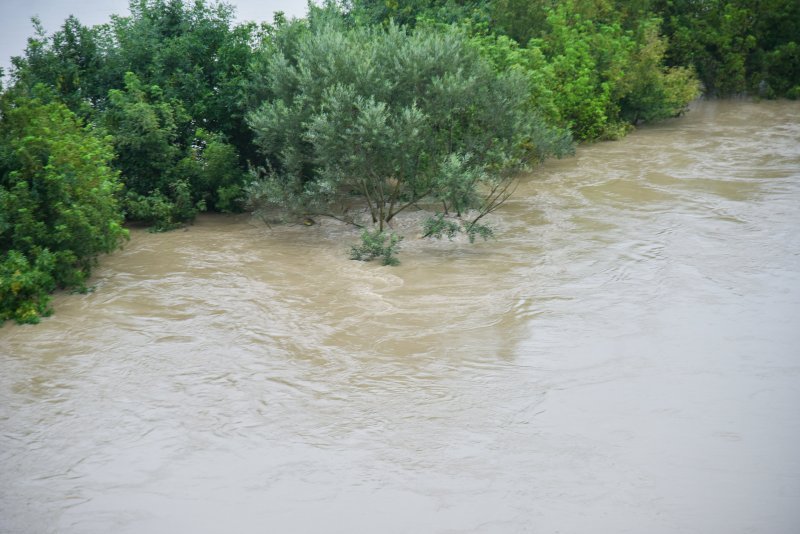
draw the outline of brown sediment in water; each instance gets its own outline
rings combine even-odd
[[[513,199],[493,217],[499,240],[473,244],[406,239],[396,269],[347,260],[359,231],[335,221],[269,228],[245,216],[204,216],[187,232],[152,234],[137,229],[123,250],[103,259],[89,295],[58,295],[55,315],[36,327],[6,324],[0,336],[0,532],[649,532],[791,532],[799,527],[800,465],[797,461],[800,346],[800,102],[703,102],[684,118],[639,130],[621,141],[580,147],[577,157],[549,162],[522,181]],[[396,223],[398,232],[415,235],[414,214]]]

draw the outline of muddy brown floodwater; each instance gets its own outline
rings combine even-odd
[[[702,102],[683,118],[638,131],[622,141],[580,147],[577,157],[550,162],[524,179],[512,201],[495,216],[499,240],[474,245],[406,239],[398,268],[348,261],[345,250],[356,233],[337,224],[268,228],[245,217],[203,217],[188,230],[155,235],[136,231],[125,249],[102,260],[89,295],[57,295],[54,315],[37,326],[4,325],[0,337],[0,533],[704,533],[797,533],[800,524],[800,102]]]

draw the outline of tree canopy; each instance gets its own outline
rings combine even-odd
[[[365,201],[372,221],[381,229],[403,210],[426,201],[459,214],[471,209],[484,209],[496,200],[495,195],[507,190],[506,179],[531,161],[565,153],[571,146],[568,133],[548,126],[529,103],[526,77],[517,72],[497,73],[460,30],[438,31],[420,28],[412,33],[399,27],[346,29],[321,17],[302,32],[290,24],[277,30],[286,34],[256,55],[254,70],[268,73],[261,82],[268,97],[247,115],[257,145],[272,166],[261,191],[282,191],[282,198],[302,199],[301,206],[324,211],[339,209],[344,218],[355,194]]]

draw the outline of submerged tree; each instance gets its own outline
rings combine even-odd
[[[399,27],[346,29],[320,11],[306,21],[279,25],[274,44],[258,53],[252,71],[264,73],[259,90],[265,97],[247,116],[258,146],[268,163],[267,175],[250,187],[251,206],[262,210],[272,205],[297,206],[306,212],[327,213],[345,219],[356,198],[366,204],[371,221],[382,231],[398,214],[411,207],[424,205],[457,216],[473,215],[458,225],[461,230],[474,233],[478,220],[503,202],[513,189],[513,173],[533,161],[571,150],[571,140],[565,132],[549,128],[529,105],[527,79],[514,73],[498,74],[459,31],[418,28],[412,32]]]

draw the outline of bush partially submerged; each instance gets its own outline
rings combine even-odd
[[[388,234],[377,229],[372,231],[365,229],[361,234],[361,244],[353,246],[350,253],[350,258],[354,260],[365,261],[369,261],[380,258],[383,265],[389,265],[394,266],[399,264],[399,260],[395,257],[402,237],[394,233]]]
[[[248,187],[248,206],[261,215],[280,209],[329,215],[347,220],[354,205],[365,206],[378,236],[397,215],[408,209],[440,209],[456,215],[474,213],[473,219],[462,228],[472,237],[489,234],[476,222],[499,207],[514,189],[513,173],[547,156],[564,154],[573,148],[567,132],[549,127],[530,103],[527,78],[515,72],[500,73],[472,46],[464,33],[455,29],[419,28],[413,32],[397,27],[348,29],[323,12],[313,12],[307,21],[279,24],[272,42],[255,56],[253,94],[263,95],[246,117],[269,170]]]

